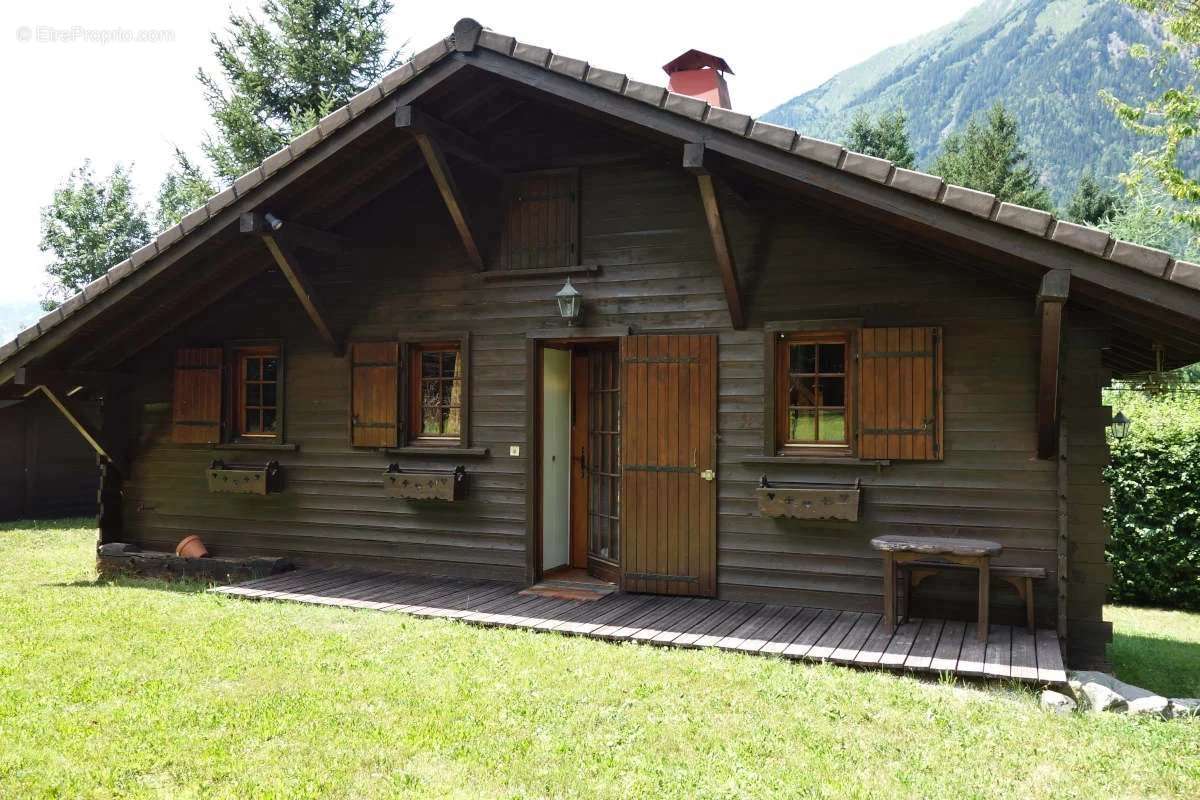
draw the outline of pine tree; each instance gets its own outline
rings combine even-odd
[[[41,210],[41,251],[53,254],[53,260],[46,268],[51,279],[42,306],[49,310],[124,259],[151,238],[145,211],[135,202],[129,169],[118,163],[107,178],[97,181],[89,161],[85,161],[54,193],[51,203]]]
[[[1112,217],[1122,208],[1122,201],[1116,192],[1103,188],[1088,171],[1081,179],[1066,211],[1067,218],[1077,223],[1095,226]]]
[[[166,174],[158,192],[155,214],[156,223],[160,230],[165,229],[179,222],[186,214],[202,205],[216,192],[216,188],[200,166],[193,161],[181,149],[175,148],[176,163]]]
[[[851,150],[889,160],[899,167],[913,169],[916,164],[916,155],[911,146],[907,128],[907,119],[903,110],[897,109],[890,113],[882,113],[874,122],[865,111],[859,111],[853,119],[846,133],[846,147]]]
[[[1038,182],[1038,177],[1023,147],[1016,118],[997,102],[981,120],[973,116],[964,130],[947,136],[933,166],[933,172],[945,178],[948,182],[991,193],[1001,200],[1049,211],[1052,206],[1049,194]]]
[[[211,38],[222,80],[200,69],[199,75],[218,132],[204,143],[204,150],[218,176],[229,182],[255,165],[326,114],[378,80],[400,62],[399,52],[387,52],[384,19],[392,9],[391,0],[263,0],[260,19],[251,14],[232,13],[226,38],[214,33]]]

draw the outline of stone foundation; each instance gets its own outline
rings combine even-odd
[[[183,558],[167,552],[143,551],[135,546],[121,543],[107,543],[100,546],[97,553],[97,570],[101,576],[109,578],[121,576],[151,578],[166,580],[195,580],[221,584],[241,582],[289,571],[294,567],[288,559],[271,557],[237,558],[207,557],[195,559]]]

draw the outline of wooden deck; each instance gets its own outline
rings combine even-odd
[[[884,669],[953,674],[970,677],[1009,679],[1036,684],[1063,684],[1066,679],[1056,634],[1047,628],[1030,635],[1023,627],[991,625],[987,642],[978,641],[973,623],[935,619],[911,620],[888,635],[882,628],[880,614],[681,597],[616,593],[592,602],[526,595],[515,584],[333,569],[306,569],[210,590],[217,593],[250,599],[279,600],[407,613],[417,616],[451,618],[482,625],[521,628],[678,647],[713,647],[734,651]]]

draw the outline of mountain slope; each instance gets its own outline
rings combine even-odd
[[[1060,204],[1070,197],[1080,176],[1089,168],[1099,176],[1113,176],[1126,169],[1130,153],[1146,144],[1121,126],[1097,98],[1100,89],[1110,89],[1125,100],[1155,94],[1147,63],[1130,57],[1131,44],[1157,45],[1160,33],[1141,16],[1115,0],[988,0],[950,25],[884,51],[769,112],[763,119],[794,127],[811,136],[841,140],[852,117],[861,109],[873,114],[899,107],[908,114],[910,134],[921,165],[928,167],[946,134],[963,126],[969,117],[1001,99],[1019,118],[1027,146],[1041,170],[1041,179]],[[1173,82],[1183,82],[1182,74],[1167,76]]]

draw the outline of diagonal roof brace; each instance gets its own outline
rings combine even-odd
[[[737,330],[745,327],[745,317],[734,257],[712,175],[705,164],[706,147],[703,143],[685,143],[683,150],[683,168],[696,176],[707,224],[723,286],[732,325]]]

